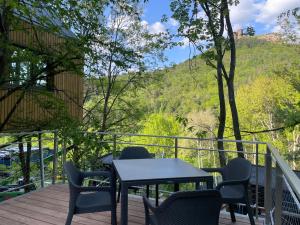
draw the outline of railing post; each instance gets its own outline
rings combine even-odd
[[[271,224],[271,213],[270,215],[272,204],[272,163],[271,152],[269,148],[269,146],[267,146],[267,150],[265,156],[265,180],[264,199],[264,204],[266,216],[265,220],[267,225]]]
[[[65,176],[64,165],[66,161],[66,142],[65,138],[63,138],[62,149],[63,153],[62,151],[62,181],[64,185],[65,182]]]
[[[175,140],[174,146],[175,150],[174,155],[175,158],[178,158],[178,139],[176,136],[175,138],[174,142]]]
[[[40,131],[38,134],[38,138],[39,154],[40,168],[40,172],[41,186],[43,189],[44,185],[44,181],[45,177],[44,170],[44,158],[43,154],[42,141],[42,134]]]
[[[281,225],[282,223],[281,219],[282,211],[282,201],[283,183],[283,172],[277,162],[276,164],[276,180],[275,197],[275,225]]]
[[[57,160],[58,144],[58,135],[57,131],[54,131],[54,141],[53,145],[54,143],[53,154],[53,169],[52,180],[52,184],[55,184],[56,183],[57,171]]]
[[[175,158],[178,158],[178,139],[179,138],[175,137],[174,142],[174,146],[175,150],[174,155]],[[174,192],[180,191],[179,190],[179,183],[175,183],[174,186]]]
[[[258,207],[259,199],[258,190],[259,192],[258,185],[258,179],[259,181],[258,176],[259,176],[258,169],[258,159],[259,161],[258,155],[259,151],[257,150],[259,150],[259,146],[257,142],[256,144],[256,156],[255,154],[256,160],[256,183],[255,190],[256,188],[255,193],[256,193],[255,195],[256,207],[255,212],[257,221],[258,219]]]
[[[116,156],[117,146],[117,136],[115,133],[113,136],[113,150],[112,155],[113,153],[113,158],[117,157]]]

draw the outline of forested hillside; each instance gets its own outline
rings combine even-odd
[[[275,143],[283,152],[299,152],[299,127],[294,125],[300,121],[300,94],[299,90],[300,84],[300,46],[283,44],[278,42],[271,42],[254,37],[246,37],[237,41],[237,66],[235,82],[236,95],[243,139],[251,139],[255,138]],[[218,108],[217,83],[215,77],[215,69],[207,65],[200,55],[191,60],[164,70],[153,72],[144,84],[144,88],[140,90],[136,96],[139,100],[138,108],[143,112],[144,121],[140,123],[142,132],[170,135],[178,134],[183,135],[196,135],[214,137],[216,130]],[[159,125],[155,120],[162,120],[161,116],[166,119],[165,123],[180,123],[181,129],[168,131],[167,126]],[[232,137],[229,107],[227,107],[227,120],[226,137]],[[261,132],[267,130],[277,130],[273,132]]]

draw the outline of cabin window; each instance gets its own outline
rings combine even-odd
[[[9,86],[18,86],[23,85],[28,83],[31,88],[45,88],[49,90],[53,90],[53,77],[49,77],[49,71],[47,68],[47,63],[43,61],[41,57],[34,54],[32,52],[25,49],[15,50],[11,57],[10,68]]]

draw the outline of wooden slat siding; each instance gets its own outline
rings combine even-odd
[[[46,188],[20,196],[0,203],[0,225],[61,225],[65,224],[68,208],[69,194],[67,185],[53,185]],[[110,212],[103,212],[98,213],[75,215],[73,219],[73,225],[110,225]],[[144,225],[144,207],[140,197],[130,197],[129,202],[129,225]],[[250,225],[249,221],[247,217],[242,217],[236,214],[237,219],[237,223],[232,223],[228,214],[221,213],[220,221],[220,225],[227,225],[231,224],[240,225]],[[120,204],[118,204],[118,223],[120,220]],[[264,221],[257,221],[256,225],[262,225]]]
[[[54,79],[54,85],[59,89],[64,91],[68,96],[68,97],[62,93],[54,92],[53,95],[63,100],[71,117],[82,120],[83,114],[82,105],[81,107],[83,96],[83,78],[72,72],[62,72],[64,73],[57,74]],[[34,121],[38,121],[50,119],[50,115],[35,102],[35,98],[29,91],[26,95],[13,115],[10,121],[24,120],[27,119]],[[33,48],[38,48],[34,34],[32,26],[24,21],[21,21],[18,27],[10,32],[9,37],[12,42],[18,45]],[[46,49],[55,48],[65,40],[57,35],[38,30],[37,33],[41,42],[42,42]],[[0,102],[0,122],[2,123],[5,119],[17,100],[20,93],[19,90],[8,98]],[[19,129],[8,124],[7,124],[3,131],[17,130]],[[0,87],[0,96],[3,96],[7,90]],[[42,98],[47,98],[43,96]]]

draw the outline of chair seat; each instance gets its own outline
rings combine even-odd
[[[79,194],[79,195],[76,202],[77,212],[77,213],[94,212],[101,210],[110,210],[112,206],[111,201],[111,197],[109,192],[103,192],[95,192],[83,194]]]
[[[150,215],[149,217],[149,221],[150,225],[157,225],[158,224],[154,215]]]
[[[241,199],[244,199],[244,189],[242,185],[234,186],[223,186],[220,190],[221,195],[224,202],[225,203],[231,203],[240,202]]]

